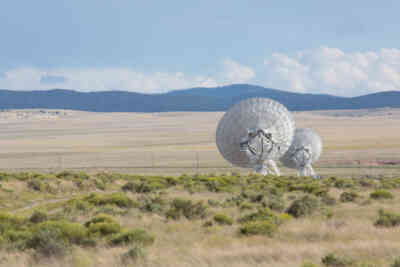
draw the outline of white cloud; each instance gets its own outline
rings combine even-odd
[[[42,90],[55,88],[68,89],[74,89],[84,91],[113,90],[115,89],[151,93],[160,92],[170,89],[179,89],[197,86],[213,86],[217,83],[210,78],[199,76],[189,76],[179,72],[175,73],[157,72],[148,74],[125,68],[108,68],[98,69],[94,68],[78,69],[49,69],[27,68],[19,68],[6,71],[4,78],[0,80],[0,88],[5,88],[15,90]]]
[[[373,92],[391,90],[400,90],[400,49],[382,49],[378,51],[360,52],[346,53],[339,49],[335,48],[321,47],[321,48],[299,52],[294,56],[278,53],[274,54],[264,62],[265,67],[263,80],[265,86],[275,88],[293,91],[317,93],[327,93],[337,95],[350,96]]]
[[[246,82],[254,76],[254,71],[250,68],[242,65],[232,60],[226,60],[221,65],[219,71],[212,76],[200,75],[189,75],[182,72],[171,73],[165,72],[160,72],[146,73],[127,68],[93,68],[71,69],[66,68],[50,69],[45,69],[29,67],[12,69],[5,72],[4,76],[0,81],[0,88],[15,90],[43,90],[56,88],[65,89],[74,89],[84,91],[121,90],[149,93],[155,93],[178,89],[184,89],[194,87],[214,87],[233,83]]]
[[[148,93],[156,93],[195,87],[214,87],[237,83],[251,83],[255,81],[266,87],[292,91],[312,93],[326,93],[336,95],[351,96],[386,90],[400,90],[400,49],[381,49],[377,51],[355,52],[345,52],[337,48],[322,47],[315,49],[300,51],[294,54],[275,53],[264,61],[264,68],[257,70],[257,76],[254,68],[240,63],[231,59],[227,59],[221,62],[211,75],[195,75],[182,72],[154,72],[148,73],[128,68],[58,68],[50,69],[30,67],[25,67],[10,69],[0,74],[0,88],[15,90],[40,90],[56,88],[72,89],[84,91],[117,90],[123,90]]]
[[[251,68],[247,66],[242,65],[230,59],[228,59],[224,61],[223,66],[224,64],[223,78],[226,82],[227,83],[243,83],[247,82],[253,78],[254,78],[255,74],[254,70]]]

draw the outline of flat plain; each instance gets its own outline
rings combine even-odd
[[[376,110],[294,112],[297,127],[310,127],[320,134],[324,143],[324,154],[315,167],[324,179],[316,179],[292,176],[295,171],[282,168],[283,177],[251,175],[248,170],[232,167],[219,155],[215,143],[215,128],[223,113],[162,113],[158,114],[96,113],[61,110],[13,110],[0,112],[0,266],[82,267],[97,266],[189,267],[206,266],[335,267],[344,266],[361,267],[400,266],[400,241],[399,237],[400,217],[399,141],[400,110],[380,109]]]
[[[74,111],[34,110],[12,110],[0,112],[0,170],[46,170],[79,169],[90,171],[109,170],[128,173],[164,173],[177,175],[182,173],[238,171],[244,173],[249,170],[235,168],[229,164],[220,156],[215,143],[215,130],[219,120],[223,116],[223,112],[206,112],[192,113],[184,112],[162,113],[98,113]],[[293,112],[297,127],[308,127],[313,129],[321,136],[324,146],[322,156],[316,167],[322,175],[338,174],[354,175],[377,174],[381,173],[389,175],[397,172],[396,164],[400,162],[400,143],[398,137],[400,130],[400,109],[378,109],[374,110]],[[286,174],[294,171],[282,169]]]

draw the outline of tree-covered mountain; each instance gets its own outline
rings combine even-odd
[[[244,84],[233,85],[213,88],[195,88],[184,90],[179,90],[161,94],[144,94],[132,92],[120,91],[82,92],[57,89],[45,91],[20,91],[0,90],[0,109],[26,109],[31,108],[54,109],[66,109],[105,112],[156,112],[179,111],[225,111],[233,104],[241,100],[252,97],[266,97],[279,101],[291,110],[357,109],[387,107],[400,107],[400,92],[392,91],[377,93],[356,97],[347,98],[323,94],[302,94]]]

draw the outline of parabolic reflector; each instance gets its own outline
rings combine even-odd
[[[260,157],[261,161],[276,160],[283,156],[290,146],[294,135],[295,127],[295,123],[289,111],[283,105],[276,101],[266,98],[252,98],[242,101],[232,106],[224,115],[219,122],[216,133],[216,142],[219,151],[226,160],[235,165],[246,168],[254,168],[254,164],[246,153],[241,150],[241,143],[243,143],[243,138],[254,133],[260,132],[263,138],[270,141],[274,145],[274,149],[262,151]]]
[[[287,151],[284,155],[280,160],[286,167],[291,168],[298,168],[295,159],[297,150],[298,151],[305,148],[308,149],[311,156],[310,163],[314,163],[320,158],[322,151],[322,142],[320,136],[311,129],[309,128],[300,128],[295,130],[295,134],[291,145]],[[307,162],[300,162],[300,164],[305,165]]]

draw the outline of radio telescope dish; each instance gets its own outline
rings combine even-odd
[[[281,104],[276,101],[266,98],[251,98],[240,102],[231,107],[225,114],[219,122],[216,133],[216,141],[218,149],[222,156],[231,163],[237,166],[245,168],[253,168],[256,172],[264,175],[271,173],[280,174],[276,166],[275,161],[282,157],[291,145],[295,129],[295,123],[289,111]],[[274,169],[271,172],[268,167]]]
[[[311,129],[309,128],[300,128],[296,129],[292,144],[287,151],[280,160],[283,164],[285,166],[289,168],[293,168],[298,170],[298,176],[308,176],[317,177],[311,165],[319,159],[322,152],[322,142],[320,136]]]

